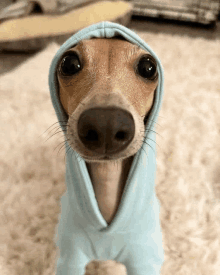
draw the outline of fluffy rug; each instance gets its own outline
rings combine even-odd
[[[165,95],[157,127],[157,171],[156,188],[158,197],[161,203],[161,219],[165,260],[161,273],[163,275],[190,275],[219,274],[220,262],[220,147],[219,139],[220,133],[220,96],[219,83],[220,67],[219,57],[220,41],[176,35],[144,33],[138,32],[140,36],[144,38],[160,57],[165,70]],[[65,189],[64,177],[65,165],[64,148],[62,148],[62,133],[54,134],[57,129],[55,113],[52,107],[47,81],[49,66],[52,58],[60,46],[51,43],[48,48],[34,56],[15,70],[0,77],[0,105],[1,127],[0,140],[1,144],[0,157],[0,238],[1,274],[30,275],[53,275],[56,258],[56,249],[53,241],[55,229],[60,211],[59,200]]]

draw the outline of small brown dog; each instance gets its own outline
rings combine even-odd
[[[136,45],[120,38],[104,39],[96,38],[82,41],[72,48],[65,52],[58,67],[57,72],[61,103],[68,117],[67,135],[71,148],[84,158],[89,172],[100,211],[109,225],[115,216],[122,196],[123,191],[134,156],[141,147],[144,136],[146,118],[152,107],[154,98],[154,92],[158,84],[158,75],[156,61],[151,55]],[[114,261],[91,261],[86,268],[86,275],[99,274],[126,274],[125,266]],[[138,73],[141,69],[141,61],[143,57],[148,59],[150,81],[145,81]],[[67,75],[72,61],[80,72],[72,77]]]

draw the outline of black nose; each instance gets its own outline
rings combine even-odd
[[[85,147],[100,154],[107,154],[116,153],[126,148],[131,142],[134,136],[135,130],[135,126],[133,118],[131,114],[125,110],[117,108],[110,107],[108,108],[95,108],[89,109],[83,112],[80,117],[78,123],[78,134],[81,140]]]

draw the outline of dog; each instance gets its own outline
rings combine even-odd
[[[132,164],[137,153],[143,145],[145,137],[146,126],[155,101],[155,95],[158,85],[158,63],[151,53],[132,43],[121,36],[115,36],[111,38],[101,38],[95,37],[88,39],[84,39],[72,47],[63,52],[57,63],[56,74],[60,102],[67,119],[64,129],[69,148],[76,152],[84,159],[92,185],[99,210],[108,227],[112,225],[119,209]],[[84,275],[100,274],[107,275],[115,275],[134,274],[128,271],[125,264],[115,260],[109,259],[102,260],[96,259],[87,263]]]

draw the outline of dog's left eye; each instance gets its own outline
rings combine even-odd
[[[150,80],[154,80],[157,76],[157,66],[153,60],[148,56],[143,56],[139,61],[137,69],[138,69],[138,73],[143,77]]]
[[[72,52],[73,53],[70,53],[63,58],[61,62],[60,70],[63,75],[68,76],[76,74],[77,72],[81,70],[81,64],[79,58],[76,53]]]

